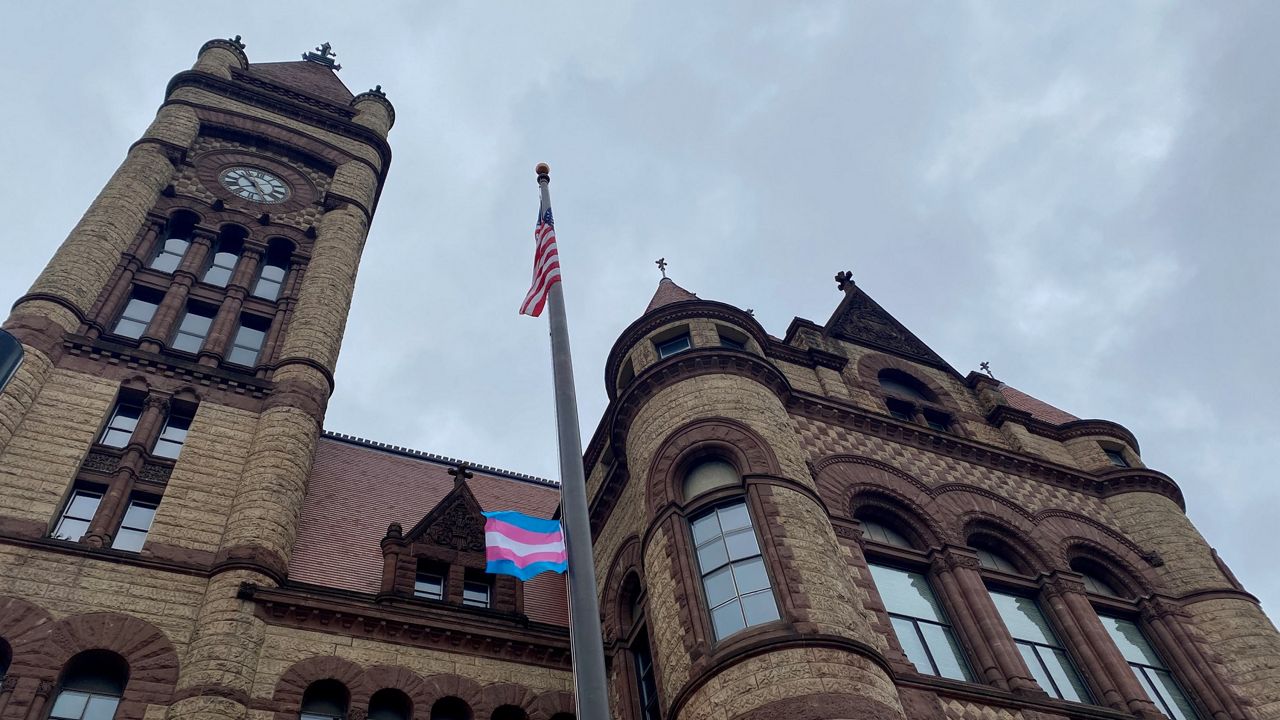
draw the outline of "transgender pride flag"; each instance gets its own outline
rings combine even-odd
[[[485,531],[487,561],[486,572],[493,574],[513,575],[524,582],[544,571],[564,573],[568,566],[567,557],[562,530],[558,521],[532,517],[515,511],[483,512],[486,518]]]

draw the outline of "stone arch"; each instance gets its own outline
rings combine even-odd
[[[891,515],[900,525],[908,529],[907,536],[919,542],[921,549],[954,541],[945,525],[938,520],[933,507],[935,502],[930,489],[921,481],[889,465],[870,458],[848,455],[835,455],[825,458],[815,465],[816,479],[819,495],[834,511],[851,519],[864,507],[873,507],[882,513]]]
[[[530,708],[536,699],[536,695],[525,686],[513,683],[498,683],[485,686],[481,689],[481,695],[479,701],[471,704],[476,720],[489,720],[495,711],[505,705],[520,708],[527,716]]]
[[[364,671],[359,665],[335,656],[319,656],[297,662],[283,673],[275,686],[272,698],[276,713],[295,713],[301,704],[305,691],[312,683],[323,680],[335,680],[344,685],[349,693],[351,708],[365,708],[371,695]]]
[[[531,707],[529,713],[529,720],[550,720],[555,715],[566,714],[572,717],[575,710],[573,693],[565,691],[549,691],[538,695]]]
[[[648,475],[647,494],[650,517],[655,516],[664,506],[681,501],[680,483],[682,472],[694,461],[708,457],[717,457],[734,465],[740,475],[781,475],[781,468],[771,448],[756,432],[743,423],[727,418],[720,417],[692,421],[672,432],[658,449],[651,464]]]
[[[624,617],[626,597],[622,591],[625,581],[632,576],[637,577],[643,587],[643,564],[641,544],[638,536],[634,535],[624,540],[611,565],[606,576],[605,589],[602,606],[604,617],[603,628],[607,643],[609,638],[618,638],[627,628],[627,622]]]
[[[353,697],[353,707],[367,708],[374,694],[383,689],[394,689],[399,690],[407,695],[412,705],[415,715],[430,707],[433,700],[429,693],[429,688],[419,674],[405,666],[378,665],[369,667],[364,673],[365,696],[362,704],[357,706]]]
[[[1029,524],[1024,524],[1012,518],[1000,516],[977,510],[959,513],[957,517],[961,530],[959,536],[965,544],[973,546],[976,540],[979,546],[993,547],[1011,556],[1012,560],[1031,576],[1059,569],[1053,557],[1037,539],[1034,527]]]
[[[11,669],[16,670],[30,666],[32,655],[38,651],[42,642],[47,638],[54,624],[52,616],[42,608],[22,599],[11,597],[0,597],[0,638],[7,642],[11,653]]]
[[[1129,599],[1134,599],[1151,594],[1156,590],[1152,580],[1147,574],[1139,570],[1141,565],[1134,564],[1133,560],[1138,558],[1127,558],[1113,547],[1097,542],[1096,539],[1075,536],[1063,538],[1062,552],[1066,566],[1077,572],[1093,572],[1114,585],[1116,589],[1125,592]]]
[[[880,388],[879,376],[882,371],[892,370],[908,375],[929,390],[936,399],[935,404],[955,413],[963,410],[952,394],[934,378],[922,371],[920,366],[900,358],[880,353],[868,353],[859,359],[856,369],[858,379],[865,389],[870,390],[879,397],[884,395]]]
[[[38,652],[32,655],[29,666],[35,676],[50,680],[56,678],[71,658],[84,651],[103,650],[118,654],[128,664],[129,678],[122,700],[121,717],[141,716],[141,709],[147,704],[166,704],[170,702],[179,673],[179,658],[172,644],[163,632],[148,622],[132,616],[115,613],[91,613],[67,617],[52,624]]]
[[[446,697],[455,697],[467,704],[474,714],[483,701],[483,688],[475,681],[453,674],[437,674],[424,678],[424,688],[430,700],[422,708],[427,712],[434,703]]]

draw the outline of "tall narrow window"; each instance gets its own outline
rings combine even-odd
[[[103,495],[100,491],[81,488],[77,488],[73,492],[66,505],[52,534],[53,538],[72,541],[79,541],[87,531],[101,501]]]
[[[209,331],[213,318],[213,311],[204,308],[196,305],[191,305],[187,309],[180,323],[171,345],[175,349],[193,353],[199,352]]]
[[[157,506],[156,501],[134,498],[130,502],[112,545],[113,549],[135,552],[139,552],[142,548],[150,528]]]
[[[187,238],[170,235],[161,245],[150,263],[149,268],[165,273],[173,273],[179,266],[191,242]]]
[[[112,330],[112,334],[135,339],[139,338],[146,330],[162,299],[161,294],[154,290],[147,288],[135,287],[127,304]]]
[[[1136,624],[1129,620],[1100,615],[1100,620],[1150,698],[1164,713],[1174,720],[1196,720],[1198,716],[1188,699]]]
[[[240,256],[241,244],[238,240],[225,238],[219,241],[218,246],[202,279],[206,283],[224,288],[231,278]]]
[[[108,651],[94,650],[81,653],[72,659],[63,673],[61,688],[49,713],[50,720],[109,720],[114,717],[128,679],[127,665],[119,656]]]
[[[152,452],[155,456],[173,459],[177,458],[186,440],[192,420],[191,415],[183,410],[175,409],[170,411]]]
[[[953,631],[926,578],[922,574],[869,563],[871,574],[891,620],[894,631],[905,654],[920,673],[965,681],[972,679]]]
[[[443,568],[420,560],[415,580],[414,596],[420,598],[431,600],[444,600],[445,576]]]
[[[779,619],[779,615],[764,562],[745,502],[740,501],[710,510],[690,521],[703,586],[716,638],[723,639],[745,628]]]
[[[274,241],[268,249],[265,260],[259,267],[259,274],[252,291],[253,295],[264,299],[273,301],[279,298],[288,269],[290,260],[290,254],[286,243],[282,241]]]
[[[1090,697],[1086,687],[1035,601],[1029,598],[990,590],[991,598],[1033,677],[1046,692],[1057,698],[1079,702],[1088,702]]]
[[[141,415],[142,409],[140,405],[121,400],[119,400],[113,410],[112,415],[103,431],[98,443],[105,446],[117,448],[124,448],[131,439]]]
[[[636,677],[642,720],[660,720],[661,716],[653,661],[646,628],[641,628],[638,635],[631,645],[631,649],[635,664]]]
[[[241,317],[241,323],[233,341],[233,345],[228,356],[228,362],[248,367],[252,367],[256,364],[263,345],[270,322],[269,320],[244,313]]]

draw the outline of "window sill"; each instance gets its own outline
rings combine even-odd
[[[1011,708],[1039,710],[1056,715],[1093,720],[1132,720],[1133,716],[1129,713],[1093,704],[1066,701],[1053,698],[1042,692],[1024,694],[1004,690],[979,682],[966,682],[917,673],[904,674],[895,677],[896,684],[982,704]]]

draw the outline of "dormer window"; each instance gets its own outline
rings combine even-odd
[[[878,378],[879,384],[886,394],[895,396],[910,401],[931,403],[937,401],[932,393],[920,382],[906,373],[890,369],[879,372]]]
[[[414,596],[423,599],[441,601],[445,596],[445,575],[442,568],[430,563],[420,562],[414,584]]]
[[[477,574],[468,573],[468,576],[464,582],[462,604],[467,606],[483,608],[491,607],[492,586],[488,579]]]
[[[691,349],[692,345],[689,334],[687,332],[670,339],[657,343],[656,347],[659,359],[665,359],[674,355]]]
[[[952,420],[951,415],[937,407],[938,397],[921,382],[907,373],[894,369],[885,369],[880,372],[877,378],[879,385],[885,396],[884,401],[889,415],[900,421],[926,425],[935,431],[944,432],[952,432]]]
[[[1131,466],[1125,457],[1123,451],[1118,449],[1104,447],[1103,450],[1110,463],[1117,468],[1127,468]]]

